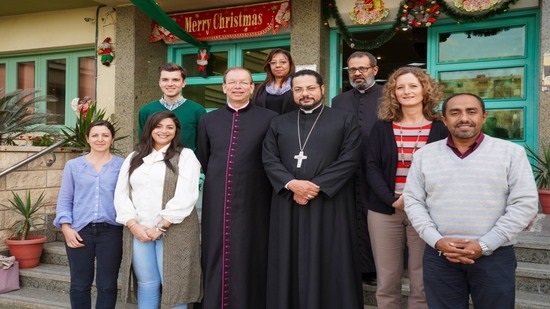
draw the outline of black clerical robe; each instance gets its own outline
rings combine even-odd
[[[268,228],[269,213],[272,188],[263,169],[262,156],[262,142],[271,119],[278,114],[272,111],[251,104],[238,111],[227,107],[208,113],[200,119],[198,134],[198,156],[205,174],[202,216],[202,261],[205,287],[202,308],[208,309],[213,308],[264,308],[266,280]]]
[[[312,114],[305,114],[301,111],[291,112],[274,118],[264,141],[263,158],[265,168],[274,190],[271,208],[269,242],[267,304],[267,309],[302,309],[343,308],[350,309],[363,308],[361,279],[358,267],[358,261],[353,176],[359,163],[361,142],[359,129],[354,114],[334,109],[325,106],[303,150],[307,159],[303,160],[301,167],[297,169],[297,161],[294,157],[299,151],[297,118],[300,113],[300,130],[302,146],[321,108],[316,109]],[[320,193],[305,206],[298,205],[293,199],[293,193],[284,187],[291,179],[308,180],[320,186]]]
[[[357,120],[360,128],[362,144],[361,149],[362,154],[361,159],[361,163],[355,174],[355,184],[357,223],[357,232],[359,239],[358,246],[360,254],[360,266],[362,273],[375,273],[376,271],[369,234],[367,218],[369,195],[370,190],[366,178],[366,162],[370,132],[374,124],[378,119],[377,115],[380,102],[383,92],[383,86],[375,84],[362,93],[354,88],[332,98],[332,107],[336,109],[341,109],[351,112],[357,116]]]

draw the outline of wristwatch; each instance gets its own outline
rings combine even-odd
[[[489,249],[489,248],[484,242],[480,241],[478,241],[478,242],[480,246],[482,251],[482,255],[487,256],[491,255],[493,252],[493,251]]]

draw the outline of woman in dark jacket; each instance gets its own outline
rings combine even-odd
[[[380,308],[401,308],[401,280],[404,270],[405,247],[409,250],[407,267],[410,281],[410,293],[408,300],[408,309],[427,308],[424,292],[422,270],[422,258],[425,244],[409,222],[404,210],[404,204],[402,194],[408,171],[412,163],[414,152],[427,143],[447,138],[448,131],[440,119],[440,113],[436,111],[440,100],[440,92],[437,84],[424,70],[414,67],[401,67],[392,74],[385,85],[384,92],[378,115],[380,120],[375,123],[371,131],[367,161],[367,180],[371,189],[369,200],[368,224],[377,272],[377,303]]]
[[[263,66],[266,73],[266,80],[256,88],[253,100],[256,105],[269,109],[281,114],[297,109],[290,86],[291,76],[295,71],[295,65],[289,52],[283,49],[278,48],[272,50],[267,56]]]

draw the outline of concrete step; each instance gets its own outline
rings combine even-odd
[[[50,242],[45,244],[44,245],[44,249],[41,258],[41,263],[60,265],[68,266],[68,262],[64,242]]]
[[[546,236],[536,235],[531,235],[527,233],[521,233],[518,237],[518,243],[514,245],[516,252],[516,257],[518,261],[525,262],[536,263],[546,265],[550,265],[550,237]]]
[[[22,289],[4,294],[0,294],[0,308],[21,309],[51,309],[55,308],[58,309],[71,308],[70,303],[69,294],[65,292],[60,292],[50,291],[40,288],[40,289],[29,287],[23,287]],[[115,308],[118,309],[126,308],[131,309],[137,308],[137,306],[129,303],[126,307],[121,303],[117,303]],[[95,299],[93,297],[91,302],[95,303]]]
[[[516,294],[516,300],[515,309],[546,309],[550,308],[550,295],[546,294],[540,294],[532,293],[517,291]]]
[[[69,266],[42,263],[38,266],[33,268],[24,269],[20,269],[20,281],[22,287],[29,287],[57,292],[68,293],[70,289],[70,277]]]
[[[68,292],[59,292],[46,290],[42,288],[24,287],[19,290],[3,294],[0,294],[0,308],[21,309],[48,309],[57,308],[61,309],[66,308],[71,308]]]
[[[546,265],[534,263],[522,262],[518,262],[518,266],[516,270],[516,291],[519,291],[537,294],[543,294],[550,295],[550,265]]]

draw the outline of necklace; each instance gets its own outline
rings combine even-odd
[[[297,131],[299,144],[299,148],[300,150],[298,154],[294,156],[294,159],[298,160],[297,161],[297,166],[295,167],[300,168],[303,160],[307,159],[307,156],[304,155],[304,151],[303,150],[305,147],[314,128],[322,113],[324,109],[324,105],[322,105],[321,110],[319,113],[307,135],[303,145],[302,145],[300,132],[299,121],[300,110],[298,110],[297,123]]]
[[[404,149],[403,130],[403,126],[399,125],[400,133],[400,147],[399,145],[400,153],[400,160],[405,168],[410,168],[413,159],[413,155],[419,147],[418,146],[420,138],[422,131],[422,123],[419,127],[417,137],[413,147],[413,149],[411,153],[411,159],[406,164],[405,157]]]

